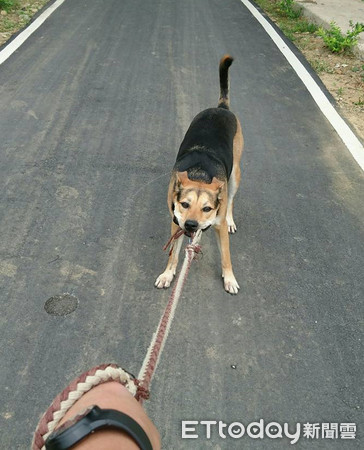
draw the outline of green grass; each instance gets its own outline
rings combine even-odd
[[[298,19],[302,14],[302,8],[300,8],[295,4],[294,0],[283,0],[279,2],[278,7],[281,14],[286,17],[293,19]]]
[[[325,62],[320,60],[313,60],[309,61],[314,70],[318,73],[323,73],[321,72],[330,73],[334,73],[334,71],[332,67]]]
[[[292,31],[296,33],[316,33],[318,29],[318,27],[316,24],[308,22],[309,21],[303,20],[301,20],[292,25]]]
[[[14,28],[15,24],[13,21],[6,19],[5,20],[4,18],[2,27],[0,28],[0,32],[1,30],[5,31],[12,30]]]
[[[351,70],[356,73],[361,72],[360,77],[361,75],[361,79],[364,83],[364,65],[361,65],[361,67],[356,67],[358,66],[353,67]]]
[[[316,25],[310,22],[302,15],[302,11],[293,0],[256,0],[260,7],[275,18],[279,27],[282,31],[290,40],[295,41],[297,40],[297,34],[302,33],[308,33],[312,34],[317,32],[318,28]]]
[[[283,32],[287,37],[293,41],[294,41],[298,38],[295,35],[299,33],[304,33],[313,34],[317,32],[318,26],[305,20],[300,19],[292,23],[290,22],[279,22],[280,27]]]
[[[4,10],[8,12],[13,9],[17,7],[17,1],[15,0],[0,0],[0,10]]]

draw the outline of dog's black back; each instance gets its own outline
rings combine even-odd
[[[237,122],[234,114],[227,109],[220,107],[207,109],[198,114],[193,120],[181,144],[174,169],[180,172],[187,171],[189,179],[211,183],[213,177],[224,180],[228,180],[232,171],[233,161],[233,140],[237,130]]]

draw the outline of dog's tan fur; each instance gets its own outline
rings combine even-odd
[[[224,280],[224,287],[227,292],[234,294],[238,293],[239,286],[233,273],[230,254],[229,233],[235,233],[236,227],[233,217],[233,200],[239,185],[241,176],[240,161],[243,149],[243,136],[240,121],[235,117],[237,126],[232,145],[233,163],[231,174],[229,179],[220,175],[212,179],[211,183],[189,179],[186,172],[173,171],[169,185],[168,192],[168,207],[173,218],[178,221],[178,226],[173,220],[171,226],[171,236],[180,228],[185,229],[186,220],[197,222],[198,228],[203,230],[210,226],[214,226],[221,255],[222,276]],[[159,288],[168,288],[176,272],[179,254],[183,239],[183,235],[177,239],[165,270],[156,280],[155,286]],[[219,105],[225,100],[220,95]],[[226,105],[228,110],[228,99],[226,98]]]

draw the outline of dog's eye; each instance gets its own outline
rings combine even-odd
[[[205,211],[206,213],[211,211],[212,209],[213,208],[207,206],[202,209],[204,213]]]
[[[189,207],[189,203],[185,202],[181,202],[182,207],[186,209],[190,208]]]

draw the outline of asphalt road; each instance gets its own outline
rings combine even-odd
[[[212,232],[203,235],[203,259],[192,267],[152,388],[152,398],[145,406],[160,430],[164,449],[265,449],[292,448],[289,439],[220,438],[215,429],[210,440],[205,438],[203,427],[197,427],[200,439],[181,440],[181,420],[214,420],[247,424],[260,419],[289,424],[292,431],[298,423],[357,423],[356,440],[300,438],[297,448],[334,449],[363,448],[362,342],[364,241],[363,173],[313,101],[308,92],[267,35],[239,0],[156,0],[152,2],[137,0],[68,0],[0,67],[1,227],[0,259],[1,297],[0,334],[0,449],[28,449],[38,418],[52,400],[75,376],[99,363],[115,361],[137,375],[170,292],[153,288],[155,278],[164,268],[166,257],[161,248],[169,236],[169,218],[166,203],[168,179],[181,139],[195,113],[216,104],[218,96],[218,61],[225,52],[236,57],[231,70],[231,108],[241,119],[246,143],[243,159],[243,180],[235,201],[235,220],[239,230],[231,239],[233,267],[241,289],[236,297],[223,291],[217,246]],[[69,292],[79,299],[77,310],[66,316],[48,315],[44,308],[47,298]]]

